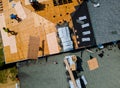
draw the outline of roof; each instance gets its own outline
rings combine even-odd
[[[94,57],[96,57],[99,65],[99,67],[95,70],[90,71],[89,67],[88,66],[87,61],[88,61],[90,57],[89,58],[88,52],[87,52],[83,54],[88,56],[87,57],[83,57],[83,67],[84,71],[80,74],[84,74],[88,83],[89,84],[85,87],[92,88],[105,88],[103,87],[108,88],[114,88],[112,87],[116,86],[116,88],[119,88],[119,84],[120,82],[118,77],[120,76],[119,74],[119,70],[118,70],[120,66],[118,65],[119,63],[118,64],[120,49],[119,51],[118,47],[115,47],[107,46],[107,48],[101,50],[96,52],[96,49],[92,51],[96,53],[92,54],[90,54]],[[100,54],[100,52],[101,54],[103,50],[104,51],[102,59],[99,55]]]
[[[88,3],[88,7],[91,19],[91,21],[92,23],[95,36],[97,45],[99,44],[108,43],[113,41],[120,40],[120,19],[119,21],[120,16],[119,13],[120,15],[119,9],[120,11],[120,7],[118,3],[119,3],[119,0],[115,0],[117,1],[99,1],[101,5],[99,6],[101,7],[95,8],[94,8],[92,3]]]
[[[24,60],[31,59],[37,59],[37,57],[45,56],[46,55],[55,54],[60,52],[62,47],[58,44],[57,32],[56,28],[56,24],[60,22],[60,23],[64,21],[63,20],[69,21],[69,25],[72,26],[72,23],[70,13],[71,13],[75,10],[74,7],[75,5],[79,5],[78,4],[77,0],[71,3],[65,4],[58,7],[53,5],[52,0],[50,2],[48,1],[45,2],[41,1],[37,4],[41,4],[44,8],[41,10],[36,12],[27,0],[22,0],[22,2],[21,2],[18,0],[7,2],[9,1],[5,0],[2,2],[4,6],[4,10],[3,13],[0,14],[0,19],[1,17],[0,24],[0,28],[2,36],[4,50],[5,60],[6,63],[10,63]],[[3,27],[9,28],[12,31],[17,32],[17,35],[11,35],[2,30]],[[22,21],[18,22],[14,19],[10,19],[10,14],[17,14],[18,17],[22,19]],[[52,38],[54,38],[55,43],[57,48],[56,48],[50,47],[50,44],[52,44],[49,39]],[[53,33],[55,34],[53,35],[48,38],[48,34],[49,35]],[[59,16],[57,15],[55,14],[59,14]],[[27,2],[27,6],[26,4]]]
[[[64,57],[69,55],[73,55],[73,52],[65,53],[59,55],[51,56],[47,57],[47,61],[46,63],[45,58],[40,58],[36,63],[32,62],[32,61],[22,65],[19,70],[19,75],[21,83],[21,88],[32,88],[34,85],[34,88],[38,88],[38,86],[44,88],[64,88],[68,88],[69,86],[67,79],[67,75],[65,66],[63,64]],[[82,63],[81,63],[83,71],[79,72],[81,73],[77,75],[79,76],[84,75],[87,82],[86,88],[112,88],[114,87],[119,88],[120,81],[119,78],[120,77],[119,70],[120,66],[119,57],[120,57],[119,55],[120,51],[117,46],[112,45],[108,45],[107,47],[101,50],[98,50],[98,48],[95,48],[89,49],[95,53],[93,53],[91,55],[96,58],[99,66],[95,69],[90,70],[87,61],[91,60],[90,59],[90,54],[87,50],[83,51],[82,58]],[[74,55],[79,56],[81,59],[81,51],[77,51],[79,52],[74,52]],[[103,52],[104,50],[104,54],[102,58],[97,54],[99,54]],[[54,61],[58,62],[58,64],[54,64]],[[27,62],[22,62],[25,63]]]
[[[38,64],[33,64],[32,63],[34,63],[34,61],[32,62],[33,61],[31,61],[31,65],[27,66],[27,65],[22,68],[19,69],[19,77],[21,82],[20,85],[21,83],[21,88],[30,88],[34,86],[34,88],[38,88],[38,86],[44,88],[67,88],[68,86],[68,85],[65,73],[66,70],[64,66],[63,65],[63,59],[61,58],[55,57],[57,58],[49,59],[48,58],[48,63],[45,62],[45,58],[41,58],[40,62],[38,59]],[[59,64],[54,64],[54,61],[57,61],[58,63]]]
[[[94,38],[94,33],[90,19],[89,13],[86,2],[82,3],[79,7],[76,7],[76,11],[71,15],[72,17],[73,24],[74,26],[74,30],[77,37],[78,46],[79,48],[84,47],[86,47],[96,45],[95,36]]]

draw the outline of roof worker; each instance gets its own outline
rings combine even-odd
[[[10,14],[10,18],[12,19],[16,19],[19,23],[21,21],[21,17],[20,19],[17,15],[13,14]]]
[[[8,33],[12,32],[8,29],[10,28],[7,28],[3,27],[3,30]]]
[[[2,27],[4,28],[2,29],[6,32],[11,34],[12,35],[17,35],[17,32],[9,30],[9,28]]]

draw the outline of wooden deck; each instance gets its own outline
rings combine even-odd
[[[3,44],[5,44],[4,47],[4,51],[5,59],[6,63],[10,63],[28,59],[37,59],[37,57],[48,55],[52,53],[53,55],[53,50],[51,53],[48,43],[47,36],[45,35],[49,35],[51,33],[57,33],[56,26],[57,23],[61,23],[65,20],[69,22],[69,26],[72,27],[73,27],[73,25],[71,21],[71,17],[70,15],[73,11],[74,13],[75,7],[73,7],[78,5],[78,4],[77,0],[74,0],[73,3],[71,3],[63,5],[58,6],[54,6],[52,0],[45,0],[44,2],[40,2],[45,5],[45,6],[44,10],[41,10],[36,12],[31,5],[27,4],[27,5],[24,3],[28,3],[27,1],[23,0],[22,1],[21,3],[16,1],[21,1],[19,0],[14,0],[11,2],[10,2],[7,0],[3,0],[3,6],[4,10],[3,13],[5,14],[0,14],[0,17],[4,20],[0,22],[0,29],[3,35],[2,36]],[[16,20],[14,20],[10,19],[10,14],[13,14],[11,13],[17,14],[22,20],[22,21],[18,23]],[[9,28],[9,29],[18,33],[15,37],[15,35],[11,35],[2,30],[3,27]],[[61,48],[57,42],[56,45],[58,48],[57,52],[55,53],[59,53],[61,49]],[[53,36],[56,42],[57,41],[58,41],[57,37]],[[75,36],[73,36],[74,44],[75,42]],[[76,43],[75,46],[76,47],[77,47]],[[4,25],[3,22],[4,21]],[[49,44],[51,44],[50,42]],[[4,19],[3,18],[4,16]]]

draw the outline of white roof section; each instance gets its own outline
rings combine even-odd
[[[58,28],[58,33],[59,37],[61,40],[61,42],[63,46],[63,51],[68,51],[73,50],[73,43],[70,36],[69,28],[67,27],[62,27]]]

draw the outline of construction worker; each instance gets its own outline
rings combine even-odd
[[[13,14],[11,14],[10,17],[12,19],[16,19],[19,23],[21,21],[21,17],[20,19],[17,15]]]
[[[3,27],[3,30],[8,33],[10,33],[10,32],[9,28],[7,28]]]
[[[11,31],[10,32],[9,28],[2,27],[4,28],[2,29],[6,32],[11,34],[12,35],[17,35],[17,32]]]

